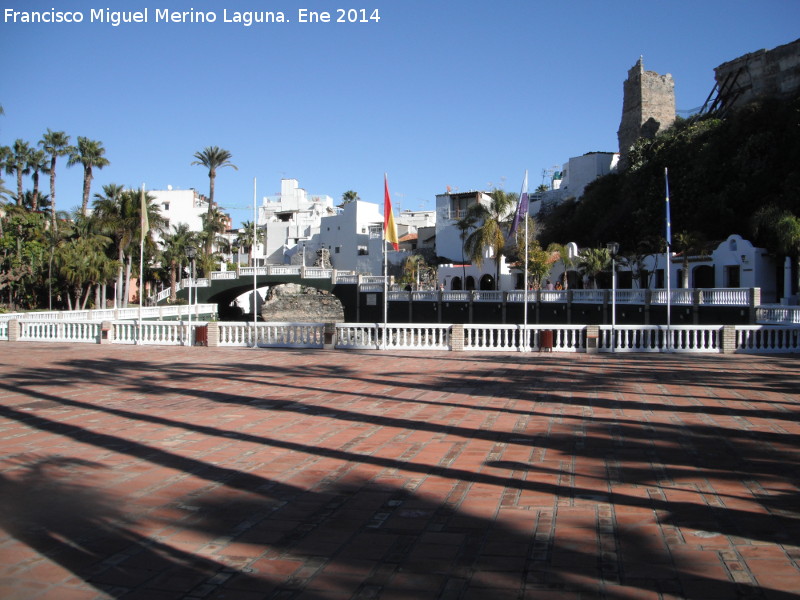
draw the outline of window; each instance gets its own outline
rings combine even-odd
[[[341,247],[342,246],[336,246],[335,249],[335,253],[338,254],[340,253]]]
[[[170,209],[170,203],[168,202],[164,202],[162,206],[164,211],[169,211]]]
[[[358,255],[367,255],[369,254],[368,247],[363,245],[359,245],[361,246],[358,246]]]

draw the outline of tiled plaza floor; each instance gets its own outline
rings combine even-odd
[[[794,357],[527,354],[401,353],[60,345],[0,343],[0,599],[124,599],[469,599],[800,598],[800,358]]]

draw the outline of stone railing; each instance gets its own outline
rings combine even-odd
[[[25,321],[97,321],[112,320],[119,321],[139,318],[140,314],[142,319],[187,318],[190,314],[193,318],[206,315],[217,315],[217,304],[207,304],[177,305],[166,306],[138,307],[128,308],[64,311],[13,313],[0,314],[0,322],[12,320]]]
[[[756,311],[757,322],[763,324],[773,324],[800,325],[800,306],[759,306]]]
[[[650,326],[616,326],[604,325],[599,327],[599,352],[701,352],[718,353],[723,351],[722,326],[666,326],[662,325]]]
[[[181,321],[27,321],[9,320],[0,327],[0,339],[19,342],[112,343],[116,344],[236,346],[357,350],[419,350],[497,352],[551,351],[564,353],[595,352],[751,353],[755,354],[800,353],[800,326],[754,326],[732,325],[719,326],[577,325],[484,325],[348,323],[268,323]]]

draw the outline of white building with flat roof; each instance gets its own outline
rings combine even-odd
[[[573,157],[563,164],[561,171],[555,171],[551,180],[551,189],[540,194],[536,194],[532,199],[530,213],[535,216],[542,207],[551,204],[557,204],[571,198],[579,200],[582,196],[586,187],[595,180],[616,170],[619,159],[619,153],[613,152],[590,152],[578,157]]]
[[[310,195],[300,187],[297,179],[282,179],[280,194],[264,197],[262,203],[257,212],[257,223],[260,246],[258,250],[259,259],[267,264],[284,264],[297,246],[310,240],[319,233],[322,219],[336,214],[331,196],[325,195]]]

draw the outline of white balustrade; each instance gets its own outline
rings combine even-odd
[[[794,326],[775,326],[766,325],[762,326],[736,326],[736,346],[737,352],[758,354],[767,353],[800,353],[800,327]]]
[[[501,291],[475,290],[473,294],[474,301],[479,302],[503,302],[503,292]]]
[[[211,280],[228,280],[237,279],[238,275],[236,271],[213,271],[211,274]]]
[[[241,346],[278,347],[305,348],[322,348],[324,337],[324,323],[270,323],[220,322],[219,327],[220,337],[219,346]]]
[[[552,337],[552,348],[547,348],[560,352],[577,352],[586,348],[585,337],[586,325],[480,325],[470,324],[464,326],[464,349],[476,351],[517,351],[521,349],[532,350],[539,350],[543,348],[545,332],[549,332]]]
[[[800,324],[800,306],[762,306],[757,309],[756,314],[756,321],[761,324]]]
[[[598,289],[577,289],[572,291],[572,301],[575,303],[585,303],[604,304],[606,297],[606,290]]]
[[[667,351],[682,352],[698,352],[719,353],[721,349],[721,334],[722,328],[718,326],[677,326],[655,325],[651,326],[637,325],[618,325],[614,327],[610,325],[601,325],[600,329],[599,352],[663,352]]]
[[[735,288],[714,288],[712,289],[703,289],[699,290],[699,303],[705,305],[728,306],[749,306],[750,302],[751,294],[749,289]]]
[[[114,322],[113,344],[136,344],[141,331],[141,343],[145,345],[187,345],[187,340],[194,339],[193,334],[190,338],[189,326],[188,322],[175,321],[165,322],[143,321],[140,326],[139,322],[125,321]],[[196,326],[206,324],[191,322],[192,335]]]
[[[374,323],[369,324],[349,323],[348,324],[336,323],[336,347],[342,349],[376,349],[380,348],[382,327]]]
[[[50,321],[20,321],[19,341],[36,341],[82,343],[97,343],[100,338],[100,323],[96,322],[78,321],[71,322],[65,321],[54,322]]]
[[[450,350],[450,336],[451,326],[431,324],[419,325],[407,324],[388,324],[386,330],[386,349],[416,350]]]

